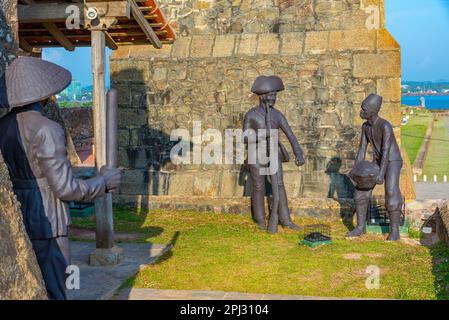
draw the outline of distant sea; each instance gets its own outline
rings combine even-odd
[[[449,109],[449,95],[441,96],[428,96],[424,95],[425,101],[425,105],[427,109]],[[421,102],[420,101],[421,96],[402,96],[402,104],[412,106],[420,106]]]

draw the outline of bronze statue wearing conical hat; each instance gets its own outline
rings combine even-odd
[[[7,103],[10,108],[18,107],[30,104],[44,100],[65,89],[70,83],[72,78],[70,72],[64,68],[55,64],[38,58],[22,56],[19,56],[8,66],[3,76],[7,94]]]
[[[66,268],[70,263],[68,236],[68,228],[70,221],[68,201],[90,201],[112,189],[117,188],[120,180],[120,172],[116,169],[102,168],[99,176],[86,180],[81,180],[74,177],[66,151],[64,130],[55,122],[42,115],[43,101],[64,89],[71,82],[71,75],[69,71],[53,63],[32,57],[18,57],[8,66],[2,79],[4,92],[2,101],[3,107],[8,107],[9,112],[0,119],[0,151],[8,168],[14,192],[21,206],[25,228],[33,246],[45,283],[49,299],[66,299],[65,289]]]

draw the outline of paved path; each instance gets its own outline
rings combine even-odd
[[[80,290],[68,290],[68,299],[73,300],[98,300],[111,298],[125,280],[138,272],[141,266],[156,262],[157,258],[172,247],[168,246],[146,243],[121,243],[117,245],[124,249],[124,259],[120,264],[113,266],[88,266],[88,255],[95,250],[95,242],[85,242],[71,241],[72,264],[77,265],[80,269]]]
[[[123,289],[111,299],[118,300],[362,300],[364,299],[352,298],[317,297],[310,296],[290,295],[258,294],[232,292],[216,291],[201,291],[179,290],[169,290],[147,289],[142,289],[135,288],[131,289]]]
[[[416,200],[420,200],[434,199],[432,200],[441,199],[449,199],[449,183],[444,183],[422,182],[415,182],[415,186],[417,198]]]
[[[71,226],[70,225],[69,230],[70,237],[76,238],[76,240],[83,241],[95,241],[96,237],[96,231],[91,229],[83,228],[79,228]],[[114,232],[114,240],[119,241],[141,241],[145,239],[144,235],[137,233]]]

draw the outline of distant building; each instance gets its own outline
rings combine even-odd
[[[82,89],[81,82],[75,79],[73,79],[69,86],[63,91],[61,92],[61,96],[65,97],[67,101],[80,101],[82,97]]]

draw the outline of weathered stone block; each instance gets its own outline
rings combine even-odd
[[[240,197],[244,195],[244,191],[245,187],[244,183],[244,179],[241,179],[241,172],[235,171],[227,170],[222,172],[221,184],[220,189],[220,196],[225,198],[236,197]]]
[[[128,146],[129,142],[129,130],[127,129],[119,129],[118,132],[118,142],[119,146]]]
[[[192,37],[188,36],[189,37],[179,37],[174,43],[172,49],[172,57],[175,58],[185,58],[189,57],[190,53],[190,49],[192,40]]]
[[[237,54],[243,56],[254,56],[256,52],[257,42],[257,34],[242,34],[240,37],[238,45]]]
[[[145,149],[137,147],[129,147],[131,148],[127,148],[128,162],[130,168],[137,169],[146,169],[148,165],[148,160],[147,158]]]
[[[125,64],[123,60],[112,60],[111,65],[114,70],[111,74],[114,85],[120,83],[135,83],[144,84],[144,76],[143,71],[141,67],[132,63],[126,62]],[[141,64],[147,67],[149,63],[145,63]]]
[[[383,28],[377,31],[377,49],[380,50],[393,50],[397,51],[400,50],[400,47],[396,40],[393,37],[387,30]]]
[[[380,111],[379,115],[387,120],[394,126],[400,126],[402,118],[401,111],[401,104],[400,102],[394,103],[386,103],[384,102]]]
[[[171,67],[169,72],[168,77],[169,81],[173,80],[171,79],[181,80],[185,80],[187,77],[187,65],[182,65],[178,64],[176,65]]]
[[[124,168],[129,168],[128,158],[127,151],[126,153],[127,146],[125,147],[118,146],[118,166]]]
[[[153,76],[152,77],[153,81],[162,81],[167,80],[167,75],[168,73],[167,68],[161,67],[156,67],[158,68],[154,68],[153,72]]]
[[[158,58],[170,58],[172,49],[171,45],[163,45],[161,49],[157,49],[150,45],[138,45],[134,46],[131,46],[129,52],[129,57],[131,58],[142,59],[149,59],[157,57]]]
[[[198,172],[194,175],[193,180],[193,195],[200,196],[210,196],[214,197],[218,195],[219,184],[218,186],[220,171],[207,171],[205,172]]]
[[[310,31],[306,33],[305,46],[305,50],[304,48],[305,53],[316,54],[321,54],[325,53],[328,48],[329,40],[329,32],[323,31]]]
[[[130,104],[129,84],[127,83],[123,83],[118,84],[114,83],[115,84],[111,84],[111,87],[115,89],[120,93],[118,96],[118,102],[119,106],[129,106]],[[111,76],[114,77],[114,75]]]
[[[380,53],[362,53],[354,55],[354,68],[353,73],[354,77],[359,78],[391,77],[397,77],[401,75],[401,57],[400,52],[384,52]]]
[[[199,58],[210,57],[212,53],[212,47],[214,43],[214,36],[212,35],[194,35],[192,39],[191,50],[191,54],[189,55],[193,58]]]
[[[215,42],[213,50],[213,56],[216,57],[228,57],[233,55],[236,42],[236,35],[220,35],[215,38]]]
[[[329,50],[345,51],[350,50],[354,51],[363,50],[374,50],[375,48],[376,32],[374,31],[357,29],[357,30],[331,31],[329,38]]]
[[[119,59],[125,59],[129,58],[130,46],[119,46],[117,50],[113,50],[110,56],[111,61],[112,60]]]
[[[377,94],[383,97],[384,102],[385,101],[400,102],[401,100],[401,78],[390,78],[386,79],[381,79],[377,80]]]
[[[278,35],[276,34],[261,34],[259,36],[257,50],[257,54],[275,54],[277,55],[279,53],[280,39]]]
[[[145,181],[144,176],[144,171],[136,169],[129,169],[125,170],[122,170],[122,178],[121,183],[119,189],[119,194],[136,195],[144,195],[148,194],[148,185]]]
[[[174,172],[170,173],[168,180],[168,195],[172,195],[189,196],[193,195],[193,177],[195,173],[186,171],[182,172]]]
[[[130,107],[133,108],[141,108],[145,109],[146,107],[146,97],[147,87],[144,85],[130,85],[129,88],[128,94],[130,98]]]
[[[300,32],[288,32],[290,33],[285,33],[281,34],[281,54],[288,55],[298,55],[302,53],[303,49],[304,37],[304,33]]]
[[[148,194],[151,195],[164,195],[168,194],[168,185],[169,173],[155,170],[150,170],[146,172],[145,173],[145,182],[147,183],[148,187]]]
[[[138,109],[123,108],[119,108],[118,111],[118,127],[124,129],[134,127],[140,127],[146,124],[147,124],[148,118],[146,110]]]
[[[296,166],[296,170],[285,170],[284,175],[284,183],[288,197],[297,198],[300,194],[302,187],[302,175],[300,170]],[[294,161],[294,157],[292,152],[288,152],[291,154],[292,160],[290,161]],[[284,168],[286,168],[285,165],[284,163]]]

